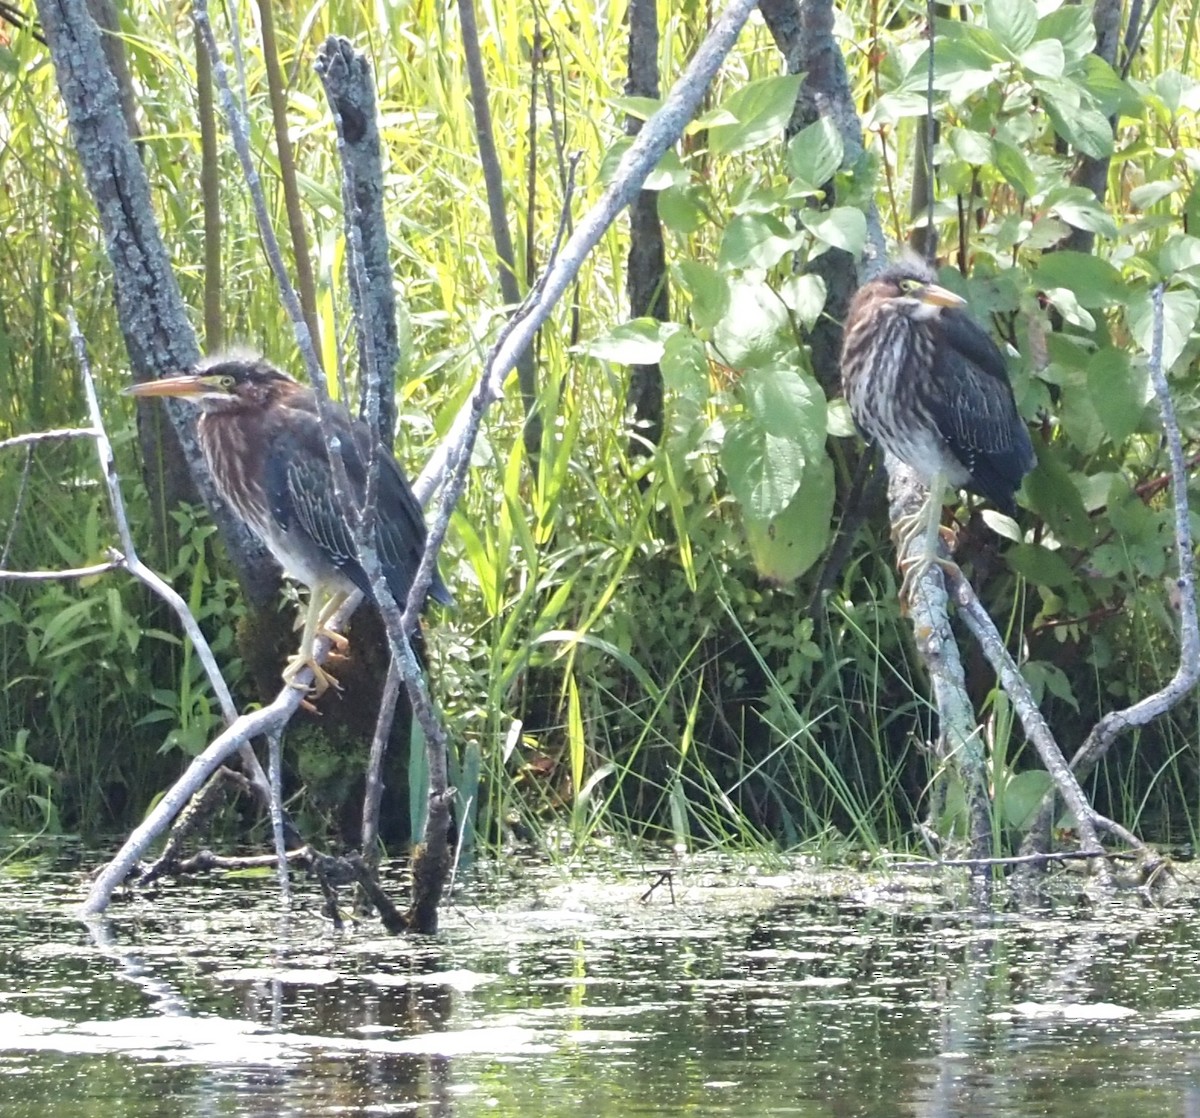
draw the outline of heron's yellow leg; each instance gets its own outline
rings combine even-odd
[[[949,548],[953,548],[954,536],[952,531],[941,526],[942,499],[945,481],[940,474],[932,478],[926,499],[918,511],[897,521],[894,531],[899,559],[898,564],[903,576],[899,596],[903,603],[910,601],[915,588],[929,567],[934,563],[953,566],[953,560],[938,555],[939,535]],[[912,544],[923,536],[917,555],[909,555]]]
[[[349,648],[349,639],[342,634],[328,628],[329,623],[349,596],[348,592],[339,590],[334,592],[325,603],[318,616],[316,624],[316,635],[329,640],[339,653],[343,653]]]
[[[309,604],[305,615],[303,631],[298,652],[290,658],[282,673],[284,681],[290,686],[303,690],[309,689],[296,682],[296,676],[305,668],[309,668],[314,676],[312,689],[316,698],[322,695],[332,685],[337,687],[337,681],[316,661],[314,645],[319,626],[319,620],[322,612],[321,595],[315,590],[310,593]]]

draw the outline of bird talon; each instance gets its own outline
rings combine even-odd
[[[304,692],[318,700],[331,687],[339,693],[342,689],[338,680],[313,659],[298,654],[289,661],[282,674],[283,679],[288,686]],[[311,685],[298,682],[296,677],[305,667],[311,671],[313,678]]]

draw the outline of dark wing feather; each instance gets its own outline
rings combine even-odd
[[[371,593],[366,575],[356,557],[351,530],[337,502],[332,470],[327,457],[319,419],[314,407],[289,408],[268,448],[266,466],[268,496],[273,514],[283,530],[300,531],[364,593]],[[387,451],[380,447],[375,540],[383,573],[391,591],[402,609],[421,559],[427,534],[423,513],[398,463]],[[368,426],[336,407],[332,433],[338,437],[352,501],[363,501],[371,441]],[[429,594],[442,603],[453,601],[436,570]]]
[[[961,309],[946,309],[939,317],[927,406],[945,441],[971,475],[970,488],[1009,514],[1016,512],[1013,497],[1023,478],[1036,462],[1029,432],[1018,414],[1003,355],[984,329]]]
[[[307,410],[287,409],[269,441],[264,457],[265,483],[271,512],[280,528],[292,536],[305,536],[323,559],[350,578],[359,589],[370,592],[365,577],[357,561],[350,528],[336,502],[332,471],[324,451],[319,418]]]
[[[377,498],[378,513],[377,543],[384,572],[391,590],[399,604],[403,606],[422,557],[427,536],[427,528],[422,510],[402,469],[390,453],[380,450]],[[355,436],[361,458],[355,458],[355,485],[365,487],[365,463],[368,459],[370,443],[369,428],[360,421],[355,421]],[[435,568],[429,594],[436,600],[445,604],[452,603],[452,598]]]

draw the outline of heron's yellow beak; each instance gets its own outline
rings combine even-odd
[[[948,289],[936,284],[927,284],[920,292],[919,297],[920,301],[927,305],[942,307],[962,307],[966,305],[966,300]]]
[[[218,378],[192,374],[150,380],[123,389],[123,394],[139,397],[174,397],[196,399],[222,391],[217,382]]]

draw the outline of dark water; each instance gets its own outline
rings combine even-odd
[[[390,938],[371,925],[337,935],[317,914],[317,891],[300,881],[291,917],[281,917],[272,879],[212,879],[177,885],[115,908],[112,923],[88,930],[70,915],[82,895],[79,875],[43,866],[19,871],[0,869],[0,1116],[347,1115],[566,1116],[709,1115],[1013,1115],[1200,1116],[1200,923],[1189,900],[1150,910],[1131,898],[1101,907],[1065,903],[1044,916],[970,915],[955,894],[908,882],[904,890],[866,876],[821,876],[803,871],[772,879],[695,865],[676,869],[674,904],[665,886],[642,902],[649,880],[630,868],[586,881],[529,869],[459,886],[434,942]]]

